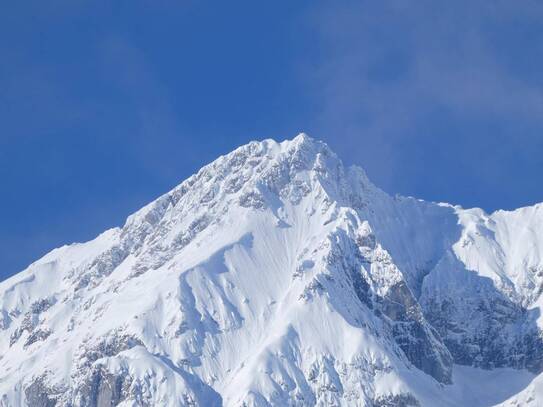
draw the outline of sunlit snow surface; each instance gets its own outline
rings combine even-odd
[[[543,353],[540,310],[543,285],[543,205],[492,214],[402,197],[391,197],[373,185],[359,168],[346,168],[326,145],[302,135],[280,144],[270,140],[248,144],[206,166],[176,188],[129,217],[123,227],[107,231],[90,242],[58,248],[0,285],[0,406],[146,406],[240,406],[310,406],[314,405],[375,406],[403,405],[448,406],[543,405]]]

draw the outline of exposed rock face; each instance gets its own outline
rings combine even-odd
[[[408,407],[412,406],[416,407],[421,406],[417,399],[410,394],[399,394],[401,395],[388,396],[384,396],[380,397],[374,401],[374,407]]]
[[[25,389],[26,402],[29,406],[38,407],[54,407],[56,404],[56,400],[51,398],[50,397],[49,389],[43,387],[38,383],[33,383]]]
[[[31,384],[26,387],[24,392],[27,405],[34,407],[53,407],[57,405],[57,398],[62,391],[62,389],[51,387],[47,385],[44,376],[39,376],[32,381]]]
[[[456,363],[489,369],[507,367],[512,367],[518,369],[527,369],[535,373],[540,373],[543,369],[543,333],[534,322],[534,310],[528,310],[513,302],[502,294],[494,290],[483,296],[478,297],[462,296],[460,302],[457,296],[432,297],[427,292],[422,299],[426,317],[439,333],[453,356]],[[490,287],[488,280],[484,285]]]
[[[395,339],[409,360],[418,368],[432,376],[437,380],[443,383],[452,383],[452,367],[453,359],[447,348],[442,342],[439,335],[425,319],[421,309],[405,283],[401,282],[391,287],[391,288],[382,302],[382,309],[384,314],[393,321],[392,333]]]
[[[390,326],[393,338],[413,365],[432,376],[441,383],[451,383],[453,360],[448,350],[441,340],[439,335],[426,320],[421,308],[406,283],[401,273],[394,264],[389,254],[378,244],[368,224],[363,224],[356,237],[356,244],[358,248],[360,265],[374,286],[373,304],[368,298],[368,291],[370,286],[363,277],[354,280],[353,287],[361,300],[381,315],[385,315],[385,320]],[[341,254],[337,256],[343,259],[348,258],[347,254]],[[345,264],[342,269],[349,269]]]
[[[81,405],[91,407],[103,407],[116,406],[122,401],[130,396],[129,392],[129,388],[131,380],[130,376],[125,371],[123,374],[115,375],[107,372],[100,368],[93,370],[90,381],[80,388],[81,396]]]
[[[0,348],[10,350],[0,356],[0,407],[24,405],[49,407],[116,406],[433,406],[484,405],[482,394],[470,399],[459,389],[453,363],[484,368],[510,367],[540,373],[543,368],[543,344],[540,316],[543,263],[543,206],[492,214],[387,195],[372,184],[360,168],[346,168],[326,145],[302,135],[281,144],[270,140],[250,143],[211,163],[171,191],[129,217],[123,227],[107,231],[92,241],[56,249],[21,273],[0,284]],[[538,397],[534,389],[521,400]]]

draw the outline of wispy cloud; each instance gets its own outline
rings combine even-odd
[[[395,187],[399,172],[405,171],[406,162],[428,158],[428,149],[436,148],[441,140],[450,139],[444,145],[463,144],[456,148],[471,158],[469,149],[474,146],[475,152],[494,151],[494,157],[482,157],[478,164],[484,173],[485,160],[494,160],[500,147],[492,144],[492,138],[482,134],[477,135],[478,128],[465,123],[492,121],[505,125],[517,123],[543,128],[543,87],[538,75],[528,75],[527,69],[543,68],[542,26],[543,3],[535,2],[478,1],[444,2],[423,1],[413,2],[392,1],[388,2],[353,1],[340,5],[327,3],[312,14],[309,20],[320,41],[323,63],[316,68],[308,67],[310,89],[321,104],[322,111],[318,127],[326,134],[338,134],[342,138],[346,156],[351,154],[351,161],[365,161],[388,187]],[[495,136],[513,143],[521,139],[536,143],[534,132],[512,132]],[[457,139],[451,143],[449,134],[438,132],[449,124],[458,127]],[[415,177],[424,169],[409,169]],[[533,56],[522,61],[515,58],[528,54]],[[439,124],[434,122],[444,117],[449,121]],[[496,163],[487,163],[488,168],[496,167]]]

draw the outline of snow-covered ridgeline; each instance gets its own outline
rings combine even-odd
[[[409,405],[491,405],[504,400],[537,398],[542,388],[537,379],[528,387],[533,374],[541,373],[543,365],[540,311],[543,282],[542,205],[494,214],[402,197],[391,197],[373,185],[359,167],[346,168],[326,145],[301,134],[293,140],[253,142],[217,159],[168,193],[129,217],[124,227],[110,230],[90,242],[58,248],[0,285],[0,375],[0,406],[61,406],[152,405]],[[492,394],[465,394],[470,374],[510,383]],[[488,373],[453,367],[453,363],[496,370]]]

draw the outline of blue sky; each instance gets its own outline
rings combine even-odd
[[[327,142],[346,162],[362,165],[375,183],[390,192],[493,210],[499,208],[509,209],[543,201],[540,177],[543,172],[543,6],[537,1],[427,1],[263,2],[129,1],[107,2],[53,0],[6,3],[0,16],[0,174],[2,180],[0,242],[0,280],[18,271],[54,247],[70,242],[88,240],[107,228],[122,224],[127,215],[171,188],[217,156],[253,139],[287,139],[302,131]]]

